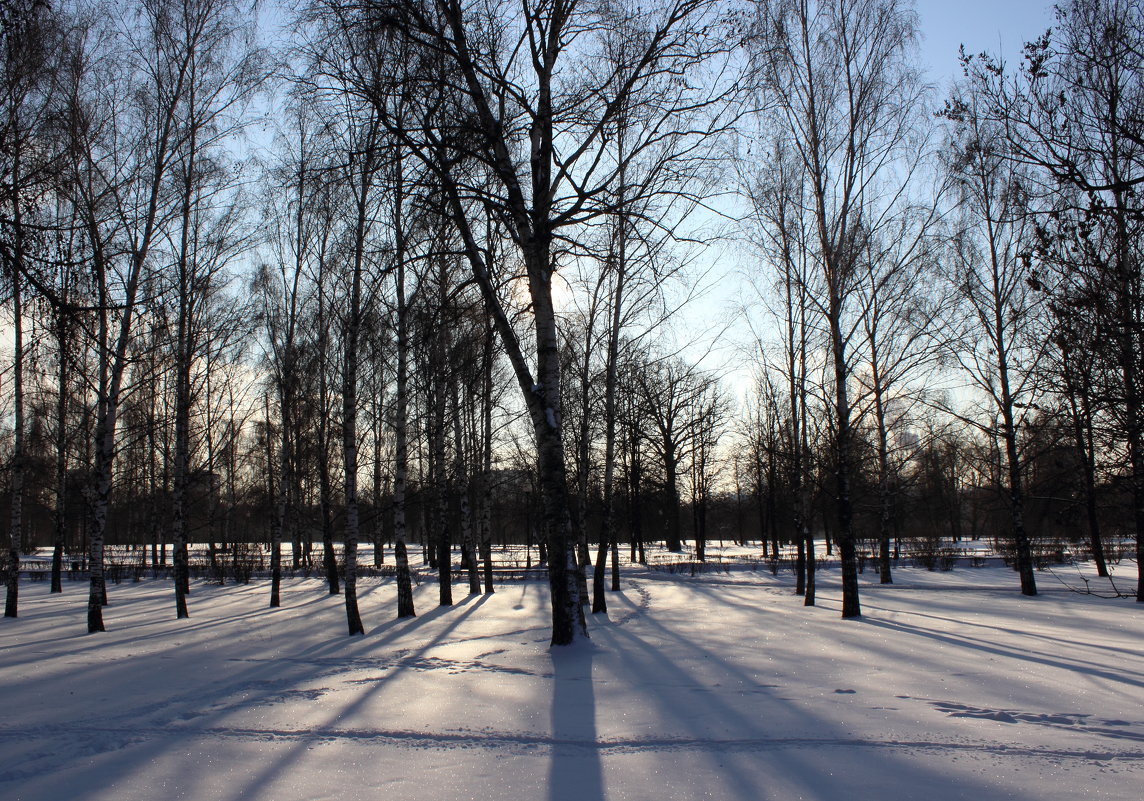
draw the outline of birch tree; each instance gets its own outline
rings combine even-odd
[[[97,404],[93,443],[94,466],[91,491],[90,578],[87,631],[104,631],[102,608],[105,601],[104,550],[108,508],[113,484],[117,426],[142,282],[154,259],[152,250],[160,240],[173,213],[170,183],[186,130],[182,124],[182,110],[187,98],[187,78],[197,50],[171,39],[169,25],[172,8],[160,0],[128,6],[121,28],[90,26],[72,63],[81,76],[69,109],[70,161],[67,186],[85,230],[87,256],[93,273],[98,310],[95,343],[99,361],[96,389]]]
[[[600,158],[603,136],[625,102],[647,90],[652,76],[672,72],[696,79],[679,81],[676,94],[660,98],[659,118],[665,122],[692,113],[695,125],[673,131],[654,129],[644,148],[661,136],[699,142],[711,129],[701,112],[726,86],[697,78],[711,56],[723,48],[714,25],[717,4],[706,0],[665,0],[640,9],[653,33],[631,58],[636,70],[597,69],[592,58],[611,6],[598,7],[562,0],[497,7],[446,0],[374,0],[366,18],[407,38],[423,49],[435,66],[423,72],[424,122],[411,143],[419,158],[438,175],[473,274],[496,326],[530,416],[536,445],[549,555],[554,644],[568,644],[587,634],[576,581],[573,523],[570,512],[561,418],[561,368],[551,281],[562,250],[574,249],[574,227],[603,212],[604,193],[618,178],[614,162]],[[510,313],[510,300],[494,281],[484,255],[480,230],[469,224],[474,203],[504,223],[520,256],[531,312],[532,359]],[[450,131],[445,120],[463,120],[464,129]],[[480,182],[470,179],[473,162],[479,166]],[[633,142],[632,154],[644,149]]]
[[[856,293],[861,253],[871,232],[881,228],[886,214],[895,206],[900,161],[911,153],[910,135],[916,107],[922,103],[924,88],[910,62],[917,40],[916,13],[901,0],[847,0],[843,2],[814,2],[810,0],[782,0],[757,5],[756,65],[762,91],[771,102],[770,125],[800,162],[807,212],[813,225],[812,263],[821,281],[821,294],[812,298],[829,338],[837,527],[836,536],[840,551],[844,618],[860,617],[856,545],[853,524],[852,476],[854,469],[854,341],[857,323]]]
[[[1030,259],[1034,233],[1029,207],[1028,176],[1009,158],[1002,130],[982,117],[973,96],[955,97],[947,114],[956,124],[949,165],[958,179],[962,216],[950,260],[949,280],[960,302],[957,315],[946,315],[945,337],[952,356],[985,399],[985,422],[975,421],[988,436],[998,439],[1004,464],[1004,488],[1009,500],[1012,542],[1022,595],[1037,595],[1030,538],[1025,523],[1025,496],[1020,431],[1036,398],[1038,367],[1045,352],[1045,340],[1037,326],[1041,298],[1029,283],[1035,279]]]
[[[1141,267],[1142,206],[1140,189],[1144,179],[1144,10],[1136,0],[1067,0],[1056,6],[1057,26],[1025,46],[1025,60],[1017,71],[986,55],[971,58],[969,76],[980,115],[1004,131],[1007,158],[1026,171],[1026,179],[1035,183],[1036,209],[1046,215],[1066,209],[1066,217],[1086,231],[1087,244],[1099,251],[1098,259],[1074,258],[1065,273],[1069,283],[1082,275],[1094,297],[1100,298],[1105,344],[1101,357],[1115,378],[1106,388],[1115,409],[1119,439],[1126,454],[1120,469],[1128,478],[1137,556],[1137,601],[1144,603],[1144,363],[1144,291]],[[1041,217],[1045,227],[1054,227],[1051,218]]]
[[[246,241],[239,228],[242,220],[233,196],[232,171],[220,149],[243,127],[244,107],[265,77],[259,52],[251,46],[250,31],[238,7],[227,0],[192,0],[161,9],[163,43],[185,63],[179,79],[185,87],[175,109],[179,119],[179,140],[172,172],[178,191],[177,229],[171,233],[174,272],[175,332],[173,354],[175,394],[174,515],[173,526],[176,608],[177,618],[188,617],[186,597],[189,590],[186,511],[188,481],[192,458],[193,372],[203,356],[205,312],[210,297],[221,288],[225,268],[243,249]]]
[[[47,5],[19,0],[0,8],[0,262],[11,292],[12,344],[13,450],[11,460],[11,499],[6,597],[4,617],[18,617],[19,564],[23,543],[23,497],[25,478],[25,435],[27,426],[24,384],[27,354],[24,332],[27,275],[40,272],[37,254],[45,249],[37,244],[43,227],[36,224],[37,210],[48,202],[51,171],[55,169],[57,146],[51,142],[55,82],[51,75],[53,51],[62,45],[59,19]]]

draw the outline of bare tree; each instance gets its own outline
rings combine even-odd
[[[11,293],[13,361],[12,365],[13,447],[11,462],[11,497],[5,617],[18,617],[18,577],[24,530],[23,510],[26,467],[25,438],[26,434],[25,375],[29,353],[24,331],[28,285],[47,270],[50,237],[45,215],[50,205],[50,186],[59,167],[60,137],[53,120],[57,107],[58,85],[52,74],[53,57],[66,41],[62,17],[45,3],[15,0],[0,7],[0,262]]]
[[[363,283],[366,267],[367,227],[372,209],[371,189],[381,165],[377,117],[371,114],[364,120],[354,153],[360,166],[353,185],[355,211],[348,300],[343,327],[344,350],[342,371],[344,482],[346,513],[345,538],[345,602],[349,635],[365,633],[358,608],[356,587],[357,579],[357,553],[359,533],[358,508],[358,407],[359,357],[363,310]]]
[[[239,228],[239,207],[233,200],[232,172],[223,162],[221,147],[242,128],[244,107],[265,77],[260,54],[250,45],[250,30],[240,10],[228,0],[194,0],[163,9],[156,17],[164,46],[185,62],[179,79],[185,87],[175,109],[179,116],[179,144],[173,169],[178,195],[177,232],[173,233],[174,299],[177,306],[173,353],[175,393],[174,519],[173,523],[176,611],[179,618],[188,617],[186,598],[189,588],[186,511],[188,482],[192,457],[191,419],[193,371],[203,349],[202,317],[211,293],[218,290],[226,266],[247,243]]]
[[[810,350],[819,343],[811,325],[813,308],[810,300],[816,289],[811,261],[813,230],[809,217],[803,213],[806,201],[800,160],[779,140],[764,170],[746,175],[743,189],[751,204],[750,224],[757,232],[757,245],[768,262],[768,274],[777,274],[772,288],[763,287],[761,292],[779,337],[779,359],[770,358],[771,343],[760,341],[761,362],[754,424],[755,474],[760,486],[764,475],[770,475],[770,518],[775,529],[774,559],[779,559],[777,543],[777,492],[781,474],[784,490],[789,496],[791,527],[796,546],[796,594],[803,596],[805,605],[815,604],[814,570],[814,540],[807,507],[807,475],[811,457],[808,444]],[[781,390],[774,381],[783,380]]]
[[[638,375],[640,399],[652,428],[646,435],[648,445],[657,457],[663,469],[663,487],[667,498],[665,544],[666,550],[678,552],[683,550],[680,487],[694,454],[698,430],[696,423],[707,411],[707,394],[714,379],[678,357],[659,360],[646,360]]]
[[[931,204],[904,208],[890,219],[885,229],[868,238],[866,251],[861,257],[863,277],[859,287],[862,303],[862,331],[866,356],[859,378],[876,441],[878,508],[878,564],[881,584],[892,583],[890,541],[897,513],[896,500],[901,479],[902,443],[892,442],[892,434],[904,429],[924,387],[926,377],[935,365],[941,351],[931,333],[944,300],[930,289],[940,241],[938,205],[941,188],[930,195]]]
[[[923,103],[924,87],[910,61],[917,40],[915,12],[900,0],[857,0],[837,3],[787,0],[758,5],[756,59],[763,90],[773,103],[772,124],[785,146],[797,156],[814,235],[812,261],[821,279],[821,294],[812,298],[828,331],[832,385],[833,459],[836,473],[837,539],[841,556],[844,618],[860,616],[852,496],[854,401],[851,394],[854,367],[852,350],[857,316],[854,309],[861,256],[870,233],[879,229],[899,198],[900,165],[914,153],[911,135],[917,107]]]
[[[1022,594],[1036,595],[1031,546],[1025,523],[1022,461],[1019,430],[1035,398],[1037,369],[1046,348],[1037,324],[1041,298],[1029,283],[1034,277],[1029,257],[1035,231],[1028,210],[1027,175],[1009,157],[1001,129],[981,116],[974,96],[956,97],[947,113],[956,127],[950,167],[957,177],[963,217],[949,262],[951,270],[948,279],[960,302],[958,311],[948,315],[944,325],[947,347],[972,383],[986,398],[987,421],[977,423],[988,434],[1001,440],[1005,464],[1005,484],[1010,506],[1013,545]]]
[[[306,298],[305,278],[307,261],[311,256],[315,236],[322,237],[327,231],[328,204],[318,190],[321,166],[315,154],[315,126],[304,106],[297,106],[294,127],[290,132],[277,183],[282,194],[268,193],[281,202],[267,209],[270,257],[274,263],[263,263],[255,279],[255,289],[261,300],[263,325],[266,331],[271,382],[278,406],[279,436],[277,483],[270,493],[275,498],[275,508],[271,520],[271,580],[270,607],[280,607],[282,543],[290,537],[289,526],[296,525],[296,514],[287,514],[297,500],[295,486],[296,463],[294,442],[302,367],[301,308]],[[268,464],[274,462],[270,411],[266,409]]]
[[[561,369],[552,283],[559,250],[576,248],[570,232],[604,211],[605,192],[617,179],[615,163],[599,158],[603,137],[627,100],[647,90],[649,77],[675,70],[680,76],[697,74],[714,51],[723,50],[712,24],[716,4],[705,0],[673,0],[641,9],[652,33],[631,58],[636,70],[595,69],[591,57],[612,6],[595,7],[569,2],[524,3],[518,8],[468,5],[450,0],[375,0],[369,17],[423,47],[433,67],[422,71],[424,122],[411,143],[419,157],[435,172],[446,195],[470,265],[509,358],[534,427],[549,548],[553,617],[553,644],[567,644],[587,634],[575,579],[574,543],[561,431]],[[470,224],[473,203],[502,220],[519,252],[531,306],[535,372],[508,308],[508,300],[489,269],[480,231]],[[725,87],[680,79],[674,94],[659,97],[659,118],[666,123],[688,112],[696,125],[654,129],[642,147],[632,143],[632,155],[664,137],[699,143],[711,129],[699,115]],[[466,130],[456,131],[445,120],[463,120]]]
[[[713,495],[716,480],[722,465],[717,453],[718,444],[730,414],[729,400],[713,377],[708,376],[698,398],[690,427],[691,450],[690,463],[691,500],[693,520],[693,531],[696,544],[696,555],[699,561],[705,561],[705,551],[707,540],[707,517]]]
[[[94,470],[91,494],[89,632],[104,631],[102,608],[106,595],[103,566],[108,507],[112,489],[117,427],[142,281],[173,210],[169,185],[186,133],[181,119],[188,89],[186,78],[198,51],[169,36],[170,9],[158,1],[129,7],[124,26],[84,40],[70,67],[79,74],[69,111],[71,165],[66,186],[87,234],[86,250],[93,274],[98,311],[96,342],[99,364],[96,394],[98,403],[94,435]]]
[[[1101,360],[1113,368],[1108,390],[1128,458],[1122,469],[1128,475],[1137,550],[1137,601],[1144,603],[1144,380],[1144,326],[1144,293],[1141,286],[1141,186],[1144,180],[1144,11],[1134,0],[1066,0],[1057,5],[1057,27],[1026,46],[1024,62],[1017,72],[985,54],[969,60],[969,76],[980,114],[1003,131],[1008,146],[1005,157],[1025,167],[1046,228],[1075,227],[1081,231],[1089,253],[1066,258],[1065,276],[1069,284],[1082,275],[1093,297],[1100,298],[1106,347]]]

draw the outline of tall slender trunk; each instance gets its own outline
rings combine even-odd
[[[852,524],[851,474],[852,438],[845,345],[841,328],[841,296],[833,284],[830,288],[830,328],[832,349],[836,423],[836,455],[837,519],[838,527],[835,537],[839,550],[842,582],[842,618],[855,618],[861,615],[858,588],[856,546]]]
[[[487,321],[486,335],[483,350],[482,379],[483,385],[481,415],[482,427],[481,443],[482,461],[481,481],[480,536],[481,556],[483,567],[484,593],[490,594],[495,592],[492,567],[492,539],[491,518],[492,496],[492,453],[493,373],[495,334],[491,321]]]
[[[532,192],[526,194],[501,138],[492,142],[499,177],[509,190],[508,222],[513,226],[512,238],[519,246],[527,277],[534,337],[536,371],[532,371],[518,334],[510,320],[486,259],[487,253],[476,240],[468,223],[468,211],[455,180],[443,181],[453,220],[461,237],[473,273],[511,363],[533,426],[540,489],[544,505],[544,538],[547,542],[553,645],[566,645],[589,636],[575,576],[575,534],[571,519],[562,429],[560,352],[556,313],[552,296],[555,185],[554,181],[555,139],[552,89],[562,20],[553,26],[535,67],[537,100],[530,129],[529,180]],[[460,64],[467,84],[482,104],[487,99],[477,73],[469,62]],[[450,35],[465,48],[466,33],[462,19],[454,10],[446,14]]]
[[[429,437],[430,474],[434,498],[434,513],[432,517],[433,545],[435,549],[438,574],[439,606],[449,606],[453,604],[452,591],[452,560],[447,501],[446,446],[446,384],[453,376],[446,376],[446,356],[449,350],[446,340],[446,325],[439,323],[435,332],[429,368],[432,374],[429,401],[430,410]],[[448,286],[444,257],[439,257],[438,296],[438,312],[443,315],[448,305]]]
[[[631,561],[637,561],[641,564],[646,564],[646,560],[644,548],[642,508],[642,459],[640,451],[640,433],[633,425],[629,444],[631,450],[628,481],[631,542]]]
[[[817,566],[814,535],[812,529],[808,526],[804,526],[803,533],[806,544],[806,563],[805,567],[806,575],[804,599],[804,606],[814,606],[816,602],[816,570]]]
[[[278,513],[278,483],[275,475],[274,440],[270,412],[269,391],[264,395],[266,488],[269,514],[269,542],[271,553],[271,582],[272,586],[270,604],[271,608],[279,606],[279,590],[281,575],[282,518]]]
[[[807,539],[801,530],[796,529],[794,535],[796,550],[795,570],[796,578],[796,583],[795,594],[799,596],[805,596],[806,590],[806,549]]]
[[[365,633],[360,614],[356,589],[357,583],[357,554],[359,535],[358,487],[357,396],[361,318],[361,289],[365,240],[366,206],[371,174],[368,168],[363,168],[363,176],[358,199],[358,214],[348,313],[344,334],[344,354],[342,391],[343,405],[342,415],[346,517],[344,541],[345,574],[344,581],[344,598],[349,636]],[[334,595],[337,570],[335,561],[330,593]],[[327,570],[333,547],[327,546]]]
[[[136,267],[128,283],[127,300],[124,304],[114,352],[108,355],[105,349],[100,357],[107,371],[106,392],[101,393],[102,412],[97,421],[95,436],[95,467],[93,484],[89,541],[90,562],[89,567],[90,580],[87,621],[89,634],[105,630],[101,608],[107,603],[104,564],[104,543],[113,476],[113,465],[115,453],[115,434],[120,402],[120,391],[128,357],[127,353],[139,277],[145,253],[136,253]]]
[[[192,323],[191,318],[193,282],[192,275],[194,255],[191,251],[191,231],[194,197],[194,162],[196,155],[196,129],[192,128],[188,152],[189,166],[183,176],[180,216],[181,220],[177,267],[178,282],[176,336],[174,359],[175,407],[174,412],[175,450],[173,486],[173,512],[172,529],[175,595],[177,620],[190,617],[186,598],[189,591],[189,573],[186,516],[190,447],[191,359]]]
[[[593,613],[607,613],[607,604],[603,588],[605,575],[607,550],[610,544],[612,551],[612,591],[619,591],[618,537],[616,531],[615,486],[616,436],[616,391],[618,380],[619,341],[622,329],[624,295],[627,273],[627,223],[624,205],[626,194],[626,168],[620,167],[618,193],[620,212],[617,219],[616,240],[615,282],[611,299],[611,312],[608,331],[607,361],[605,367],[605,443],[603,489],[604,516],[593,582]],[[623,165],[624,141],[623,126],[619,126],[617,150]]]
[[[163,158],[155,165],[143,229],[135,241],[131,253],[123,300],[119,307],[119,323],[113,348],[109,339],[107,262],[100,233],[92,211],[88,211],[87,225],[90,235],[99,301],[99,384],[97,420],[94,435],[94,471],[90,496],[89,564],[88,633],[104,632],[102,608],[107,602],[104,566],[104,552],[107,517],[112,487],[117,425],[122,383],[128,360],[128,353],[139,285],[156,226],[161,179],[167,162]],[[165,127],[159,137],[158,154],[165,154],[169,128]]]
[[[298,355],[295,341],[301,281],[305,256],[305,219],[307,176],[306,151],[302,146],[296,180],[296,208],[292,231],[294,255],[291,274],[287,277],[287,265],[281,267],[285,297],[284,319],[275,367],[280,419],[277,489],[271,493],[275,501],[271,524],[271,586],[269,606],[274,609],[281,606],[282,548],[284,541],[293,541],[292,560],[294,567],[298,567],[299,547],[293,536],[296,514],[291,515],[291,499],[295,486],[293,441],[294,433],[294,405],[297,381]],[[272,462],[272,431],[268,396],[266,406],[268,471]],[[293,495],[294,503],[300,499]]]
[[[177,327],[177,353],[175,364],[176,399],[175,404],[175,452],[173,486],[173,511],[172,530],[176,616],[181,619],[189,616],[186,598],[189,588],[189,571],[186,526],[186,514],[189,460],[189,432],[190,380],[189,355],[187,351],[187,304],[185,295],[180,301],[179,319]]]
[[[280,442],[278,454],[279,465],[275,525],[272,530],[271,575],[271,607],[279,607],[282,573],[282,547],[285,542],[292,542],[292,563],[295,569],[298,565],[300,546],[297,537],[297,506],[300,499],[295,492],[294,407],[294,373],[296,366],[291,363],[279,389],[280,397]],[[288,349],[290,353],[289,360],[294,359],[292,342]]]
[[[891,571],[890,542],[893,526],[893,499],[889,460],[889,447],[882,388],[876,360],[872,364],[875,408],[875,422],[877,430],[878,463],[879,475],[879,572],[881,584],[893,584]]]
[[[454,467],[457,483],[456,491],[459,497],[461,536],[464,566],[468,575],[470,595],[481,594],[481,580],[478,568],[473,530],[473,524],[470,500],[470,485],[464,443],[462,413],[457,382],[453,382],[452,392],[454,411],[454,419],[453,423],[455,444]]]
[[[51,579],[51,593],[62,593],[62,562],[67,530],[66,508],[68,455],[67,448],[68,378],[70,365],[67,318],[64,310],[59,308],[56,312],[56,337],[59,350],[56,379],[58,394],[56,405],[55,501],[53,513],[54,540]],[[153,456],[149,454],[149,461],[153,466]]]
[[[327,329],[325,286],[325,254],[323,249],[320,259],[318,279],[318,311],[319,361],[317,369],[319,376],[318,452],[319,502],[322,531],[323,555],[323,567],[326,575],[328,594],[334,595],[340,594],[337,560],[333,538],[332,484],[329,465],[331,445],[330,441],[329,422],[331,411],[330,391],[328,386],[329,340]],[[343,390],[348,378],[343,375]],[[355,255],[356,261],[361,255]],[[347,346],[347,360],[349,355]]]
[[[280,388],[280,442],[278,454],[279,467],[278,471],[277,502],[272,525],[271,562],[271,583],[270,608],[280,607],[282,574],[282,547],[284,542],[291,539],[291,524],[289,520],[291,488],[293,484],[293,470],[292,435],[293,417],[292,400],[293,390],[285,384],[293,381],[292,374]],[[268,438],[270,434],[268,425]]]
[[[373,452],[372,485],[373,516],[371,525],[373,550],[373,566],[378,569],[384,562],[384,545],[385,541],[381,510],[383,505],[382,478],[382,425],[383,391],[378,387],[373,393],[373,406],[372,410],[373,424]]]
[[[23,492],[25,477],[24,448],[24,394],[23,381],[24,365],[23,310],[19,265],[21,248],[19,216],[17,211],[16,226],[17,232],[16,261],[12,268],[13,326],[13,375],[14,433],[11,466],[11,501],[10,534],[8,561],[8,576],[4,617],[14,618],[18,616],[19,570],[22,542]]]
[[[1020,576],[1021,594],[1034,597],[1037,593],[1033,568],[1033,562],[1030,542],[1025,529],[1022,484],[1019,459],[1013,415],[1010,409],[1004,409],[1003,414],[1003,438],[1005,449],[1008,477],[1011,519],[1013,528],[1013,536],[1016,552],[1016,564]]]
[[[1015,549],[1016,565],[1020,578],[1021,594],[1034,597],[1037,593],[1030,542],[1025,528],[1020,458],[1018,448],[1016,421],[1014,411],[1016,404],[1011,391],[1009,376],[1009,343],[1005,336],[1005,311],[1001,300],[1004,296],[1000,281],[1000,264],[990,221],[990,251],[993,270],[994,324],[994,351],[997,361],[1000,396],[1000,411],[1002,418],[1001,434],[1004,445],[1013,540]]]
[[[401,155],[395,161],[393,215],[394,213],[396,281],[396,340],[397,359],[394,407],[394,470],[393,493],[394,549],[397,577],[397,618],[405,618],[415,616],[411,577],[406,544],[406,497],[408,462],[408,313],[405,280],[406,274],[404,228],[402,222],[402,209],[404,201],[402,194],[403,176]]]
[[[525,388],[537,448],[539,481],[543,505],[543,539],[547,544],[547,551],[552,609],[552,645],[565,645],[588,636],[577,580],[574,547],[576,540],[570,513],[560,405],[561,369],[555,310],[552,304],[551,289],[550,236],[538,236],[524,248],[535,322],[537,365],[536,383]]]
[[[598,291],[592,294],[585,327],[582,357],[579,366],[579,392],[580,416],[576,440],[576,496],[574,525],[576,537],[577,584],[581,605],[589,603],[587,571],[591,564],[587,535],[588,502],[591,449],[590,413],[591,397],[591,360],[598,295]]]
[[[1078,445],[1081,449],[1082,465],[1084,477],[1086,513],[1090,537],[1090,545],[1099,576],[1106,578],[1109,574],[1103,544],[1098,514],[1097,496],[1094,434],[1091,413],[1086,407],[1084,422],[1077,421],[1078,433]],[[1089,400],[1087,394],[1082,403],[1087,407]]]
[[[677,461],[674,450],[669,443],[665,442],[664,454],[665,482],[668,495],[667,522],[667,529],[665,535],[665,546],[668,551],[675,552],[681,552],[683,548],[681,529],[681,506],[678,486]]]
[[[1124,415],[1130,472],[1130,486],[1136,543],[1137,583],[1136,601],[1144,604],[1144,402],[1141,398],[1140,362],[1141,358],[1141,310],[1144,303],[1141,293],[1139,265],[1130,256],[1131,241],[1128,229],[1128,202],[1124,189],[1114,192],[1117,239],[1116,271],[1119,325],[1119,357],[1124,400]]]
[[[774,559],[778,560],[781,555],[778,519],[778,506],[777,489],[775,485],[775,480],[778,474],[777,457],[772,451],[768,458],[769,465],[768,472],[772,481],[768,482],[767,495],[766,516],[769,522],[771,541],[771,552]]]
[[[768,488],[769,484],[765,479],[761,455],[761,444],[756,444],[756,451],[754,460],[755,478],[753,487],[756,510],[758,517],[758,533],[763,557],[767,558],[769,529],[775,524],[769,518],[767,512]],[[778,559],[778,552],[776,548],[772,553],[773,559]]]

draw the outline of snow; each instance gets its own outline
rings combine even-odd
[[[792,593],[791,575],[747,570],[683,576],[629,567],[620,593],[609,593],[610,616],[591,618],[591,643],[551,650],[545,582],[505,583],[491,596],[464,597],[452,608],[438,608],[434,585],[423,582],[416,592],[419,618],[395,621],[395,586],[390,579],[363,580],[359,590],[366,637],[347,637],[342,598],[327,596],[320,578],[284,581],[282,609],[268,610],[268,584],[192,587],[190,620],[175,621],[171,582],[152,580],[110,586],[106,634],[85,634],[86,586],[68,582],[63,595],[50,596],[46,581],[21,585],[21,618],[0,621],[0,797],[7,801],[204,799],[281,801],[573,799],[895,800],[1137,798],[1144,774],[1144,651],[1137,603],[1072,593],[1046,573],[1038,574],[1041,596],[1021,598],[1014,573],[998,566],[941,573],[899,568],[893,586],[863,585],[863,619],[842,621],[836,569],[819,573],[819,606],[807,609]]]

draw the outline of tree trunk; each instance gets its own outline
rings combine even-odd
[[[279,469],[276,507],[272,528],[271,563],[271,583],[270,608],[280,607],[280,597],[282,573],[282,543],[291,538],[290,525],[288,515],[289,506],[288,502],[293,482],[293,458],[291,445],[292,441],[292,388],[283,385],[280,389],[281,419],[281,443],[279,451]],[[293,381],[292,376],[284,381],[284,385]]]
[[[382,480],[382,450],[381,446],[382,438],[382,391],[379,387],[373,394],[373,459],[372,482],[373,517],[372,522],[373,564],[374,568],[380,568],[384,561],[384,546],[385,538],[381,510],[383,505]]]
[[[606,597],[603,590],[605,575],[607,550],[610,544],[612,551],[612,591],[619,591],[618,547],[615,520],[615,472],[616,450],[616,394],[618,379],[619,341],[622,330],[624,293],[626,280],[627,254],[627,222],[622,204],[626,193],[625,172],[621,167],[619,192],[621,207],[617,222],[616,241],[616,270],[614,290],[611,299],[611,316],[608,332],[607,361],[605,367],[605,442],[603,492],[604,517],[593,581],[593,613],[607,613]],[[623,153],[623,130],[618,131],[618,152]]]
[[[668,494],[667,523],[667,528],[665,536],[665,544],[666,550],[677,553],[683,550],[681,531],[680,508],[680,502],[678,486],[677,466],[674,454],[670,452],[671,448],[665,447],[664,457],[665,481]]]
[[[323,249],[318,275],[318,379],[319,383],[318,398],[319,403],[317,432],[319,487],[319,501],[323,549],[323,568],[326,576],[328,595],[340,594],[337,559],[333,538],[332,484],[329,465],[330,449],[329,419],[332,413],[327,374],[329,359],[329,350],[326,312],[327,302],[325,291],[325,254]],[[343,375],[343,390],[350,379]],[[355,363],[357,344],[353,344]],[[348,345],[345,359],[350,358]],[[354,379],[356,393],[356,375]],[[355,255],[355,260],[361,256]]]
[[[1109,576],[1100,529],[1097,502],[1095,454],[1095,441],[1091,409],[1091,376],[1086,372],[1081,375],[1081,387],[1069,386],[1069,400],[1075,445],[1083,475],[1086,515],[1090,538],[1090,546],[1099,577]],[[1065,369],[1069,372],[1071,365],[1066,364]]]
[[[877,429],[879,477],[879,572],[881,584],[892,584],[890,552],[890,541],[893,525],[893,497],[890,484],[891,480],[889,462],[889,446],[880,378],[875,363],[873,373],[875,409],[875,421]]]
[[[830,322],[835,387],[836,441],[837,520],[838,528],[835,537],[839,549],[842,584],[842,618],[855,618],[861,616],[858,588],[856,547],[852,523],[851,474],[851,440],[852,436],[847,382],[849,373],[846,361],[845,348],[841,328],[841,299],[836,288],[831,285]]]
[[[11,495],[10,536],[8,560],[8,576],[4,617],[16,618],[18,614],[19,570],[22,547],[22,530],[23,492],[25,477],[24,448],[24,400],[23,377],[24,368],[23,309],[21,298],[21,277],[17,268],[21,259],[19,212],[17,210],[16,227],[17,250],[16,263],[12,269],[13,317],[13,375],[14,433],[11,466]]]
[[[483,385],[481,414],[482,426],[481,444],[482,462],[480,489],[481,496],[480,515],[480,540],[481,558],[483,566],[484,592],[489,595],[495,592],[492,567],[492,539],[491,518],[492,496],[492,456],[493,376],[495,330],[488,321],[483,352]]]
[[[816,559],[814,535],[810,527],[805,527],[803,533],[806,544],[806,584],[804,596],[804,606],[814,606],[816,602]]]
[[[397,343],[396,389],[394,411],[394,435],[395,439],[393,492],[394,552],[397,575],[397,618],[415,617],[411,577],[406,544],[406,490],[408,463],[408,355],[407,304],[405,286],[405,271],[404,232],[401,223],[401,160],[399,156],[397,163],[394,206],[396,242]]]
[[[430,471],[434,500],[434,513],[431,518],[431,523],[438,575],[439,606],[449,606],[453,605],[452,590],[452,560],[447,501],[447,481],[445,465],[445,424],[446,413],[444,348],[439,343],[435,348],[438,353],[431,368],[434,372],[433,386],[430,402],[432,413],[431,428],[429,432],[431,464]],[[438,331],[438,339],[444,335]]]
[[[796,559],[795,564],[796,584],[795,593],[799,596],[805,596],[806,592],[806,548],[807,538],[797,529],[795,530],[796,550]]]
[[[363,197],[359,199],[358,235],[355,250],[348,315],[345,331],[343,382],[343,420],[344,489],[346,509],[346,523],[344,539],[345,578],[344,598],[349,636],[365,633],[359,610],[356,590],[357,574],[357,554],[359,535],[358,484],[357,399],[358,343],[360,335],[362,261],[364,245],[364,201],[365,187],[362,187]],[[335,561],[329,594],[336,594],[337,567]],[[332,543],[326,541],[327,571],[333,551]]]
[[[1025,529],[1024,518],[1022,485],[1020,473],[1020,464],[1017,452],[1016,436],[1013,430],[1012,413],[1005,414],[1006,419],[1004,437],[1009,483],[1011,517],[1016,558],[1016,566],[1020,576],[1021,594],[1028,596],[1037,595],[1030,542]]]
[[[192,131],[189,154],[192,164],[184,175],[180,212],[181,224],[177,265],[178,283],[176,337],[174,358],[175,406],[174,412],[175,448],[173,487],[173,511],[172,530],[176,616],[178,620],[189,617],[186,597],[189,590],[189,573],[186,522],[190,440],[191,322],[191,260],[190,245],[194,174],[193,163],[196,152],[194,131]]]
[[[470,485],[464,443],[462,413],[457,382],[454,381],[452,390],[454,413],[454,439],[455,443],[454,470],[457,480],[457,491],[459,498],[461,535],[464,566],[468,575],[470,595],[481,594],[481,578],[478,568],[470,500]]]
[[[66,516],[67,476],[67,429],[69,360],[67,356],[69,346],[65,313],[61,308],[56,313],[56,337],[59,350],[58,359],[56,421],[55,501],[53,515],[54,541],[51,580],[51,593],[62,593],[62,561],[66,538],[67,523]],[[149,455],[149,461],[153,466],[153,455]]]

